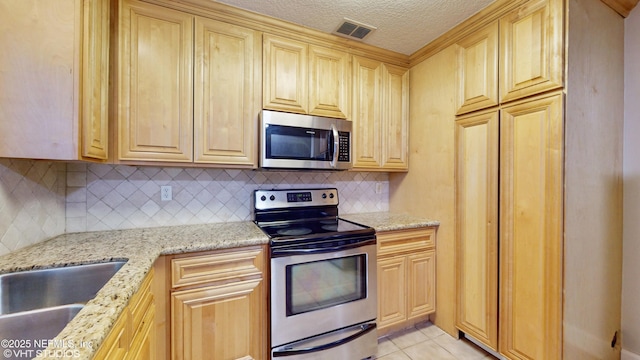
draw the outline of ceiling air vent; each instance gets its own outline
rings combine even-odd
[[[362,40],[369,34],[376,29],[375,27],[358,22],[345,18],[344,17],[344,22],[333,32],[339,35],[360,40]]]

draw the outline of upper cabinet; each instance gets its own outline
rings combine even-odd
[[[2,74],[0,85],[0,157],[66,160],[106,160],[108,147],[108,79],[109,41],[109,0],[76,1],[72,0],[50,1],[25,0],[19,1],[0,2],[0,46],[11,51],[0,51],[0,67]]]
[[[546,0],[531,0],[507,13],[500,18],[456,42],[458,60],[456,106],[456,114],[459,115],[563,87],[563,79],[562,2]]]
[[[338,118],[349,118],[350,99],[349,94],[351,74],[350,69],[349,54],[343,51],[331,49],[281,37],[265,34],[263,42],[264,61],[263,94],[263,107],[267,109]]]
[[[196,18],[195,49],[195,58],[194,141],[194,154],[196,163],[211,163],[227,165],[242,165],[253,166],[257,160],[257,115],[260,111],[261,77],[261,34],[250,29],[203,18]]]
[[[564,47],[562,39],[563,29],[563,1],[534,0],[526,3],[500,19],[500,101],[504,102],[528,96],[563,87],[563,51]]]
[[[353,87],[353,148],[354,170],[383,171],[408,171],[408,138],[409,124],[408,119],[409,113],[408,109],[409,73],[408,69],[365,58],[354,56],[353,63],[354,80]]]
[[[229,166],[256,167],[255,147],[257,116],[260,108],[259,99],[260,88],[256,84],[260,78],[260,34],[252,30],[162,7],[135,1],[121,1],[119,35],[117,128],[119,149],[118,160],[140,162],[151,161],[212,164]]]
[[[457,82],[458,86],[456,100],[457,115],[493,106],[498,105],[498,22],[492,23],[458,42],[456,48],[458,61],[457,76]]]
[[[263,108],[277,110],[308,114],[308,44],[265,34],[263,41],[264,60],[263,85]]]
[[[119,160],[164,161],[192,162],[193,156],[193,29],[194,17],[188,14],[136,1],[122,1],[120,12],[120,40],[118,111],[118,130]]]

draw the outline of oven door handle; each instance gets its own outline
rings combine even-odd
[[[279,256],[306,255],[323,253],[339,251],[362,247],[363,246],[377,244],[375,239],[365,241],[332,247],[326,247],[303,249],[282,249],[272,248],[271,253],[272,256]]]
[[[350,342],[376,329],[376,323],[370,323],[361,326],[362,330],[345,338],[332,342],[308,348],[300,348],[298,349],[294,348],[283,350],[277,350],[273,351],[273,357],[282,357],[307,354],[327,350]]]

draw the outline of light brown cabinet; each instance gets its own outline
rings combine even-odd
[[[563,138],[563,94],[554,94],[544,97],[521,101],[503,108],[501,112],[500,153],[500,352],[510,358],[553,359],[562,359],[563,255],[563,167],[564,155]]]
[[[424,320],[435,311],[435,228],[419,228],[413,229],[383,232],[377,234],[378,259],[377,264],[378,288],[378,314],[377,323],[379,336]]]
[[[154,280],[154,270],[152,269],[143,281],[139,291],[133,295],[128,305],[116,322],[111,331],[98,350],[93,359],[109,359],[120,360],[124,359],[139,360],[156,360],[156,333],[152,331],[154,327],[155,309],[155,302],[153,293],[151,288]]]
[[[560,342],[562,335],[562,278],[561,231],[558,222],[562,213],[562,154],[563,104],[562,94],[543,95],[540,99],[529,96],[562,86],[562,37],[560,32],[563,10],[558,1],[532,0],[511,11],[479,32],[458,41],[458,77],[457,114],[498,105],[497,47],[498,23],[500,36],[500,109],[471,113],[456,119],[456,283],[457,293],[456,326],[462,331],[509,358],[554,359],[562,357]],[[528,97],[516,103],[507,101]]]
[[[457,115],[493,106],[498,105],[498,31],[498,22],[496,21],[457,42],[456,50],[457,54],[457,82],[458,86],[456,100]]]
[[[412,135],[410,164],[427,170],[390,175],[390,210],[438,217],[438,310],[434,323],[453,336],[472,337],[510,359],[620,359],[620,314],[622,214],[621,145],[623,130],[623,88],[624,20],[599,0],[497,1],[426,48],[421,62],[412,65],[411,106]],[[498,22],[500,35],[524,40],[515,42],[516,65],[501,60],[524,87],[498,86],[502,92],[496,105],[460,115],[459,101],[460,45],[477,31],[494,26]],[[545,80],[552,63],[564,64],[561,82]],[[552,41],[542,39],[553,33]],[[500,53],[507,48],[500,43]],[[500,84],[506,77],[499,75]]]
[[[250,29],[204,18],[197,17],[195,24],[195,49],[194,148],[194,163],[202,163],[251,167],[257,165],[257,115],[260,109],[261,71],[260,33]]]
[[[456,122],[456,179],[457,207],[456,222],[457,286],[458,292],[457,325],[459,329],[510,358],[553,359],[562,357],[559,344],[562,332],[562,255],[561,242],[563,131],[563,95],[559,92],[530,99],[526,99],[495,110],[459,118]]]
[[[611,127],[599,126],[599,111],[584,112],[584,107],[593,108],[591,102],[598,102],[603,109],[615,112],[610,103],[615,101],[611,95],[601,96],[579,90],[591,83],[608,88],[614,93],[622,89],[622,81],[616,82],[614,72],[605,69],[611,58],[587,44],[597,38],[615,42],[615,36],[622,28],[608,28],[613,18],[598,1],[572,3],[567,22],[569,37],[566,49],[562,47],[565,34],[556,29],[562,24],[563,10],[561,1],[528,1],[500,19],[501,49],[501,72],[501,101],[499,109],[467,115],[456,119],[456,236],[458,308],[457,328],[511,359],[619,358],[616,340],[620,317],[614,310],[606,320],[595,322],[585,321],[584,313],[609,312],[603,304],[616,301],[617,282],[581,282],[587,272],[614,271],[621,255],[618,245],[593,234],[597,232],[607,233],[612,240],[620,230],[618,220],[606,225],[584,216],[585,212],[611,211],[615,215],[619,210],[618,184],[601,185],[613,193],[611,201],[601,202],[596,188],[587,191],[578,179],[617,172],[615,163],[620,154],[611,141],[621,135],[620,123]],[[573,53],[566,58],[575,66],[566,78],[561,69],[563,50]],[[581,148],[587,141],[599,154],[583,155]],[[599,247],[615,249],[604,259]],[[565,91],[551,91],[562,86],[566,80],[569,85]],[[594,261],[600,264],[600,270],[589,265]],[[473,297],[481,297],[481,302],[472,302]],[[538,53],[528,48],[543,49]],[[596,18],[585,14],[601,14]],[[598,76],[591,75],[596,67]],[[591,54],[585,62],[584,54]]]
[[[0,67],[2,71],[2,80],[0,84],[0,157],[65,160],[82,160],[105,161],[108,154],[108,111],[109,37],[110,6],[108,0],[96,0],[80,1],[69,0],[50,2],[27,0],[0,3],[0,47],[8,50],[0,52]]]
[[[353,148],[353,170],[382,171],[408,171],[408,150],[409,114],[408,110],[409,78],[409,73],[408,69],[365,58],[354,56],[353,61]]]
[[[456,323],[458,328],[484,343],[493,350],[498,351],[498,235],[499,145],[499,110],[492,110],[484,112],[471,114],[457,119],[455,125],[456,157],[455,161],[456,173],[456,261],[457,265],[456,278],[457,297],[456,308]]]
[[[344,118],[349,118],[350,104],[350,89],[351,77],[350,58],[347,52],[314,45],[265,33],[263,42],[264,62],[263,107],[267,109],[329,117]]]
[[[256,166],[255,151],[259,88],[256,83],[260,76],[260,34],[255,31],[152,4],[124,0],[120,2],[119,35],[117,130],[119,151],[118,161],[143,162],[147,161],[193,163],[248,167]]]
[[[267,264],[266,247],[262,246],[250,247],[171,256],[162,256],[156,263],[155,268],[164,278],[159,282],[158,291],[165,299],[156,319],[158,336],[169,340],[164,344],[159,344],[157,352],[163,354],[158,358],[187,359],[213,358],[222,360],[229,359],[268,359],[268,314],[267,310],[268,298],[267,282],[265,277]]]
[[[457,115],[467,113],[563,87],[563,43],[562,39],[563,9],[561,4],[556,1],[544,0],[530,0],[489,24],[456,42],[458,55],[456,110]]]
[[[172,161],[191,162],[193,145],[193,27],[194,17],[188,14],[154,5],[135,1],[121,1],[119,13],[119,60],[118,125],[119,160],[157,161]]]
[[[500,19],[500,101],[504,102],[564,87],[563,76],[564,66],[563,17],[564,11],[562,2],[553,0],[531,0]]]

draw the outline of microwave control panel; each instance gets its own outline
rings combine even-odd
[[[350,139],[349,132],[339,132],[339,138],[338,157],[338,161],[343,162],[349,162],[350,160]]]

